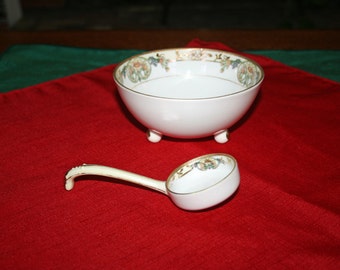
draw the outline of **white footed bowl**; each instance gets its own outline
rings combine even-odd
[[[198,138],[213,136],[218,143],[225,143],[228,139],[228,129],[244,115],[253,103],[264,77],[264,73],[261,67],[255,62],[240,55],[218,50],[194,48],[178,48],[161,50],[148,52],[134,56],[124,61],[117,66],[113,75],[120,95],[124,103],[133,116],[148,129],[148,139],[152,142],[159,142],[163,135],[178,138]]]

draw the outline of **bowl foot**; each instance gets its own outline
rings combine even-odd
[[[227,128],[226,130],[220,131],[214,134],[214,137],[215,141],[222,144],[227,142],[228,140],[228,136],[229,134]]]
[[[147,139],[151,142],[155,143],[159,142],[162,138],[162,134],[154,130],[148,130],[147,133]]]

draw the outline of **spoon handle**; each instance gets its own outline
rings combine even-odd
[[[157,180],[140,175],[126,171],[114,168],[101,165],[87,164],[83,164],[83,165],[75,167],[69,170],[65,176],[65,189],[69,190],[73,189],[74,185],[74,181],[76,177],[83,175],[95,175],[114,178],[122,180],[140,185],[158,191],[167,195],[168,194],[166,188],[165,181]]]

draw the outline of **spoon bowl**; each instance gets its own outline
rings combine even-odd
[[[198,157],[186,162],[174,170],[169,176],[167,181],[157,180],[130,172],[110,167],[99,165],[84,164],[80,166],[75,167],[68,171],[65,177],[65,189],[69,190],[73,189],[76,177],[83,175],[95,175],[109,177],[118,179],[137,184],[160,192],[170,197],[174,204],[185,210],[193,211],[206,209],[216,205],[224,201],[232,195],[238,189],[240,182],[240,176],[238,166],[235,158],[227,154],[216,153]]]

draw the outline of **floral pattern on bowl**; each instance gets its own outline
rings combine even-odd
[[[214,54],[204,49],[194,49],[192,50],[176,50],[176,56],[174,60],[167,58],[165,54],[157,53],[148,57],[144,57],[140,56],[132,58],[127,64],[122,67],[118,74],[118,81],[123,83],[125,79],[129,79],[132,83],[137,83],[147,79],[150,77],[152,70],[152,66],[156,67],[159,65],[166,71],[170,71],[169,63],[183,61],[208,61],[218,63],[220,64],[220,72],[222,73],[230,69],[237,69],[237,78],[238,82],[247,87],[252,86],[257,83],[261,75],[261,72],[253,62],[237,58],[233,59],[228,53],[216,53]]]
[[[197,169],[201,171],[204,171],[216,169],[222,164],[225,165],[229,163],[229,165],[232,161],[229,157],[223,156],[219,156],[221,157],[208,157],[202,160],[187,164],[188,165],[184,166],[173,175],[172,179],[175,180],[181,178],[188,173],[195,169]]]

